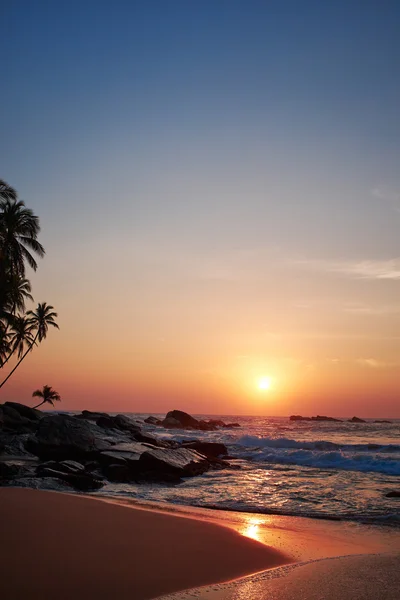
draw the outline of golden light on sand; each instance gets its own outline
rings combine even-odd
[[[263,376],[258,380],[257,385],[258,389],[262,391],[267,391],[271,389],[273,382],[272,378],[268,376]]]

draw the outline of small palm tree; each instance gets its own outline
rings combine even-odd
[[[39,397],[43,399],[39,404],[34,407],[35,409],[44,404],[47,403],[51,404],[53,407],[55,401],[62,401],[60,396],[51,386],[45,385],[40,391],[39,389],[33,392],[32,397]]]

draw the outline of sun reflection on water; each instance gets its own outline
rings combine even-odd
[[[267,520],[261,518],[257,516],[248,516],[243,524],[243,527],[240,532],[243,535],[257,541],[261,542],[265,542],[264,538],[265,536],[265,530],[263,530],[261,526],[266,524]]]

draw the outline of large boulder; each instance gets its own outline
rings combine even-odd
[[[112,446],[111,442],[102,436],[101,429],[86,420],[66,415],[53,415],[44,417],[39,421],[36,433],[36,437],[28,441],[26,449],[43,460],[57,459],[58,460],[69,459],[73,460],[88,459],[95,456],[99,452],[106,450]]]
[[[121,431],[125,431],[134,434],[140,432],[140,426],[134,421],[130,418],[124,415],[120,414],[115,416],[105,415],[100,417],[96,422],[98,426],[107,429],[116,429]]]
[[[356,423],[366,423],[366,421],[362,419],[355,416],[353,418],[349,419],[348,423],[349,422]]]
[[[37,421],[43,417],[43,413],[38,410],[19,403],[11,402],[5,402],[4,406],[9,407],[13,409],[19,413],[23,417],[35,421]]]
[[[194,450],[183,448],[174,449],[152,448],[147,448],[145,452],[140,457],[139,462],[139,466],[142,471],[150,471],[161,472],[168,475],[169,474],[180,477],[189,477],[202,474],[209,469],[209,463],[205,457]]]
[[[32,419],[22,415],[22,413],[12,405],[14,403],[6,403],[0,406],[0,426],[3,431],[12,431],[19,434],[31,432],[35,431],[37,424],[37,419]]]
[[[83,410],[81,414],[76,416],[79,418],[90,420],[95,422],[101,417],[106,417],[110,416],[106,413],[100,412],[96,412],[85,410]]]
[[[192,441],[183,442],[181,446],[182,447],[195,450],[208,458],[215,458],[219,456],[228,454],[227,448],[224,444],[220,443],[212,442],[205,442],[196,440]]]
[[[161,423],[161,424],[164,428],[171,429],[179,429],[183,428],[181,422],[174,418],[170,417],[166,417]]]
[[[60,471],[55,469],[42,467],[37,473],[39,475],[45,477],[57,478],[69,484],[75,489],[79,491],[93,491],[99,489],[103,486],[104,482],[91,473],[75,473]]]
[[[199,421],[187,413],[179,410],[172,410],[166,414],[166,419],[172,418],[177,420],[181,425],[182,428],[189,428],[198,429]]]

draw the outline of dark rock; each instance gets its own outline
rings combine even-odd
[[[153,416],[150,416],[145,419],[144,420],[145,423],[158,426],[162,424],[162,421],[159,419]]]
[[[217,457],[221,455],[227,455],[227,449],[225,445],[221,443],[208,442],[196,441],[183,442],[181,446],[187,448],[195,450],[208,458],[213,457]]]
[[[155,446],[168,448],[169,447],[174,447],[176,444],[173,442],[168,441],[159,439],[149,434],[145,433],[138,431],[140,432],[134,433],[134,437],[138,442],[147,443]]]
[[[176,419],[180,423],[183,428],[193,427],[194,429],[198,428],[199,421],[187,413],[179,410],[173,410],[168,412],[165,419],[171,418]]]
[[[33,459],[35,458],[32,454],[28,452],[26,448],[26,444],[31,437],[31,433],[26,433],[20,434],[13,432],[6,432],[2,431],[4,432],[0,432],[0,454],[3,456],[24,457]]]
[[[391,498],[400,498],[400,491],[395,491],[397,490],[389,492],[386,495],[386,497]]]
[[[109,481],[114,482],[126,483],[132,481],[132,473],[127,464],[122,464],[120,463],[116,464],[112,463],[103,467],[103,472]]]
[[[61,460],[66,459],[74,460],[87,459],[108,448],[112,445],[111,442],[104,439],[101,434],[101,429],[97,427],[88,421],[67,415],[54,415],[43,417],[39,422],[35,438],[28,440],[27,445],[27,450],[44,460],[53,459]]]
[[[70,460],[60,461],[61,462],[53,461],[49,461],[38,465],[37,470],[37,474],[39,475],[43,474],[43,470],[50,469],[65,473],[79,474],[85,472],[85,467],[81,464],[75,461]]]
[[[0,485],[18,478],[29,476],[34,476],[35,472],[35,466],[31,464],[22,462],[17,460],[13,460],[5,462],[0,461]]]
[[[12,463],[2,462],[0,462],[0,480],[8,480],[13,479],[19,477],[20,473],[20,466]]]
[[[41,468],[36,474],[46,477],[58,478],[66,482],[74,488],[80,491],[91,491],[99,489],[103,486],[103,482],[89,473],[69,473],[46,467],[48,468]]]
[[[183,428],[181,422],[174,418],[170,417],[166,417],[161,423],[162,426],[166,428],[175,429],[179,429]]]
[[[375,420],[374,423],[392,423],[392,421],[388,420]]]
[[[15,479],[10,482],[13,487],[19,487],[35,489],[39,489],[64,492],[70,492],[73,488],[66,482],[54,477],[24,477]]]
[[[24,416],[15,408],[7,403],[0,406],[0,415],[2,427],[2,431],[13,431],[16,433],[26,433],[35,431],[37,424],[37,420],[28,418]]]
[[[100,462],[102,465],[117,464],[128,464],[136,470],[138,470],[138,462],[141,456],[150,446],[136,442],[131,442],[129,443],[123,443],[112,446],[112,448],[106,451],[101,452],[98,457]]]
[[[43,417],[43,413],[38,410],[19,403],[11,402],[5,402],[4,406],[9,407],[17,411],[20,415],[22,417],[35,421],[37,421]]]
[[[106,413],[100,412],[94,412],[86,410],[83,410],[81,414],[76,416],[79,418],[95,421],[96,422],[99,418],[104,417],[106,417],[110,416]]]
[[[147,448],[145,452],[140,456],[139,463],[140,470],[145,471],[157,471],[165,474],[169,473],[181,477],[188,477],[198,475],[206,472],[209,468],[209,463],[205,457],[193,450],[184,448],[170,449],[155,448],[153,449]]]
[[[224,425],[223,427],[226,428],[238,428],[242,426],[238,423],[234,422],[235,423],[229,423]]]
[[[355,416],[353,418],[348,420],[348,422],[357,423],[366,423],[366,421],[362,419]]]
[[[320,421],[325,422],[323,421],[334,422],[343,422],[339,419],[333,418],[334,417],[323,416],[319,415],[311,417],[304,417],[300,415],[292,415],[288,418],[292,421]]]
[[[108,415],[102,416],[96,421],[97,425],[102,428],[107,429],[117,429],[121,431],[126,431],[130,433],[134,434],[140,431],[140,428],[138,424],[128,417],[120,414],[113,417]]]
[[[198,423],[197,427],[193,428],[203,431],[216,431],[218,428],[218,426],[214,424],[214,423],[210,421],[200,420]]]

